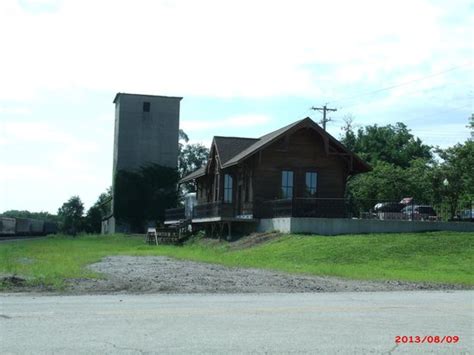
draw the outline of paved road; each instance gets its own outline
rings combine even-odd
[[[412,353],[416,352],[455,353],[473,353],[473,291],[434,292],[412,292],[277,294],[238,294],[216,295],[209,294],[165,295],[42,296],[20,295],[0,295],[0,353],[81,353],[85,354],[202,353],[336,353]],[[456,344],[413,344],[395,345],[396,335],[458,335],[461,340]]]

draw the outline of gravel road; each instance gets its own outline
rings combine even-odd
[[[392,281],[379,282],[341,279],[342,278],[298,275],[259,269],[239,268],[232,268],[219,265],[188,261],[156,256],[137,257],[129,256],[111,256],[89,266],[91,270],[101,273],[106,277],[102,279],[72,279],[66,292],[75,294],[129,293],[133,294],[154,293],[277,293],[316,292],[398,291],[421,290],[443,290],[461,288],[456,286],[435,284]]]

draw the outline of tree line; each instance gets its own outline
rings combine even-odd
[[[462,143],[443,149],[437,146],[430,146],[423,143],[420,139],[413,136],[407,126],[403,122],[385,126],[369,125],[356,130],[353,126],[353,120],[350,116],[346,121],[341,141],[346,147],[357,154],[372,166],[372,171],[364,174],[357,175],[349,179],[347,186],[347,197],[364,200],[398,200],[404,197],[412,197],[417,201],[434,205],[443,205],[448,209],[450,219],[455,215],[460,205],[471,206],[474,196],[474,142],[473,138],[474,126],[474,115],[471,114],[467,128],[471,130],[471,138]]]

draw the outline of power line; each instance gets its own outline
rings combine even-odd
[[[437,76],[456,70],[464,67],[471,66],[473,62],[470,62],[465,64],[453,67],[440,72],[435,73],[415,79],[405,82],[393,85],[386,87],[350,97],[337,100],[331,102],[332,104],[343,101],[348,101],[353,99],[371,95],[403,86],[409,85],[413,83],[421,81]]]
[[[405,96],[415,94],[421,92],[427,93],[431,91],[436,90],[443,89],[450,86],[447,84],[443,84],[445,85],[436,86],[429,88],[418,90],[406,92],[404,94]],[[367,101],[362,102],[354,103],[353,104],[341,106],[337,107],[341,110],[347,110],[348,108],[355,107],[363,105],[367,105]],[[450,99],[449,102],[464,100],[468,99],[472,99],[472,95],[464,97],[459,97],[454,99]],[[383,99],[381,99],[377,101],[381,101]],[[369,102],[374,100],[369,100]],[[439,99],[440,101],[443,99]]]
[[[417,90],[408,92],[409,93],[404,93],[404,95],[409,95],[414,94],[420,92],[430,92],[434,90],[446,88],[449,85],[445,84],[444,85],[432,87],[430,88]],[[365,102],[360,102],[347,105],[340,106],[339,109],[346,109],[363,105],[367,105],[367,101],[363,101]],[[379,99],[379,101],[381,100],[383,99]]]

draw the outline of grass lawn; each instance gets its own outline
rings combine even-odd
[[[0,275],[15,275],[26,278],[31,285],[40,284],[51,285],[57,289],[61,289],[66,278],[101,277],[83,267],[108,255],[164,255],[177,258],[221,264],[231,266],[265,268],[289,272],[319,275],[329,275],[355,279],[420,281],[444,283],[474,285],[473,266],[473,255],[474,233],[438,232],[428,233],[380,234],[329,237],[321,236],[286,235],[255,247],[239,250],[231,250],[228,243],[224,242],[211,245],[197,241],[181,247],[173,246],[149,246],[144,244],[142,238],[118,235],[108,236],[83,236],[74,238],[62,236],[56,236],[45,239],[0,243]]]

